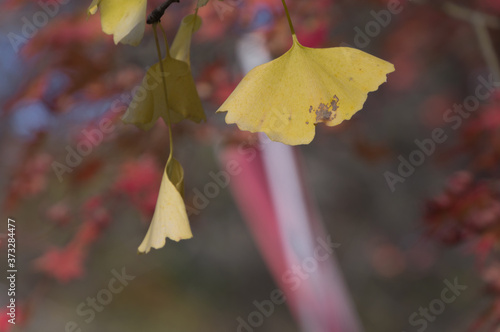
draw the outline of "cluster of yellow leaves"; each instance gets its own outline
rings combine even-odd
[[[151,128],[160,116],[168,125],[186,119],[198,122],[206,119],[199,96],[191,73],[189,55],[192,33],[198,30],[201,25],[201,19],[196,15],[189,15],[183,19],[170,51],[166,40],[167,49],[166,56],[162,60],[162,66],[158,63],[152,66],[147,72],[140,88],[147,93],[135,95],[122,120],[127,123],[132,123],[144,129]],[[172,149],[164,172],[159,194],[153,217],[148,232],[137,250],[141,253],[147,253],[152,248],[159,249],[165,245],[165,237],[177,241],[191,238],[192,234],[189,223],[183,198],[184,194],[183,184],[184,174],[182,166],[172,155]],[[155,77],[165,81],[167,97],[166,99],[163,82],[159,82],[155,85],[149,85]]]
[[[247,74],[217,112],[227,112],[226,119],[227,124],[237,124],[241,130],[266,133],[270,139],[290,145],[307,144],[314,138],[316,125],[320,123],[334,126],[350,118],[362,108],[369,92],[377,90],[380,85],[386,81],[386,75],[394,70],[394,65],[359,50],[343,47],[323,49],[314,49],[301,46],[296,37],[284,2],[292,33],[293,44],[290,50],[277,59],[255,68]],[[206,118],[191,73],[189,55],[192,34],[201,27],[201,19],[195,14],[184,18],[169,51],[166,39],[167,51],[165,57],[159,62],[150,67],[122,119],[145,130],[151,128],[161,116],[169,126],[186,118],[198,123]],[[179,162],[173,158],[171,149],[161,184],[159,195],[151,225],[138,251],[145,254],[152,248],[162,248],[167,237],[175,241],[192,237],[183,197],[183,169]],[[93,14],[100,8],[103,32],[113,34],[115,42],[137,45],[143,37],[146,15],[146,0],[93,0],[88,13]],[[198,0],[197,8],[205,6],[210,0]]]
[[[192,75],[190,65],[190,49],[192,34],[201,27],[201,19],[196,15],[188,15],[182,21],[170,50],[166,41],[167,50],[164,58],[159,62],[153,65],[148,69],[129,106],[122,118],[124,122],[134,124],[140,128],[146,130],[150,129],[161,116],[168,125],[188,119],[198,123],[206,118],[196,88]],[[165,239],[169,238],[175,241],[191,238],[192,234],[189,223],[183,198],[183,186],[184,174],[182,166],[172,155],[170,150],[170,155],[164,171],[159,194],[153,217],[148,232],[137,250],[141,253],[147,253],[152,248],[162,248],[165,244]],[[94,0],[89,8],[89,13],[94,14],[99,7],[101,14],[101,22],[104,33],[114,34],[114,41],[128,44],[137,45],[143,37],[146,15],[146,0],[135,1],[101,0]],[[167,95],[165,98],[164,81]]]

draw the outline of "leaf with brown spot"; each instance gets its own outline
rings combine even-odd
[[[236,123],[240,129],[252,132],[264,132],[272,140],[291,145],[306,144],[311,142],[315,134],[315,127],[308,124],[322,122],[329,126],[334,126],[352,117],[363,105],[367,98],[368,92],[377,90],[380,85],[386,81],[386,75],[394,70],[394,65],[357,49],[343,47],[323,49],[313,49],[302,46],[293,34],[293,44],[291,49],[281,57],[255,68],[247,74],[217,112],[227,112],[226,119],[227,124]]]

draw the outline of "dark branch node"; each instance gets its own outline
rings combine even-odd
[[[154,24],[160,22],[161,19],[164,14],[165,10],[173,3],[175,2],[179,3],[180,0],[167,0],[151,12],[147,19],[147,24]]]

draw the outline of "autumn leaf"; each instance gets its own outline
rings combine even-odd
[[[189,51],[192,33],[198,29],[201,23],[199,18],[189,15],[183,19],[174,41],[176,47],[171,50],[167,49],[167,53],[162,62],[165,73],[163,73],[159,62],[149,68],[140,86],[136,88],[133,98],[126,112],[122,117],[122,121],[135,125],[144,130],[149,130],[161,116],[168,125],[168,113],[170,109],[170,122],[177,123],[184,119],[188,119],[198,123],[206,119],[204,112],[189,65]],[[163,75],[166,82],[168,106],[166,104],[162,80]]]
[[[379,86],[386,81],[386,75],[395,70],[392,64],[356,49],[343,47],[323,49],[315,49],[302,46],[298,41],[285,0],[282,0],[292,35],[293,43],[291,49],[279,58],[255,68],[247,74],[217,112],[227,112],[226,123],[235,124],[242,130],[265,133],[271,140],[290,145],[309,144],[314,137],[316,124],[323,123],[329,126],[334,126],[351,117],[362,107],[367,98],[368,92],[377,90]]]
[[[173,123],[177,123],[184,119],[188,119],[198,123],[206,119],[200,99],[198,95],[194,81],[187,63],[172,58],[168,56],[162,60],[165,73],[162,73],[159,62],[150,67],[135,94],[125,114],[123,115],[122,120],[126,123],[134,124],[144,130],[150,129],[161,116],[167,124],[167,113],[170,108],[170,118]],[[168,109],[165,100],[163,88],[161,81],[162,74],[166,80],[168,99]]]
[[[293,34],[293,44],[290,50],[279,58],[251,70],[222,105],[217,112],[228,112],[225,121],[229,124],[236,123],[241,130],[266,133],[271,140],[291,145],[306,144],[311,142],[315,134],[315,126],[321,122],[329,126],[334,126],[352,117],[364,105],[368,92],[377,90],[380,84],[386,81],[386,75],[394,70],[394,65],[356,49],[343,47],[323,49],[313,49],[302,46]]]
[[[172,44],[170,52],[171,56],[176,59],[188,63],[190,66],[190,48],[191,44],[192,34],[200,29],[202,22],[201,18],[198,15],[192,14],[183,18],[181,24]]]
[[[141,42],[144,33],[146,21],[146,10],[147,0],[93,0],[88,9],[88,14],[95,14],[99,8],[100,12],[102,29],[106,34],[112,34],[115,44],[121,43],[136,46]]]
[[[158,249],[164,247],[167,238],[176,241],[192,238],[192,233],[190,227],[185,205],[183,199],[183,181],[184,175],[182,167],[176,159],[170,158],[168,162],[164,173],[154,214],[148,231],[144,239],[138,249],[138,253],[148,253],[151,248]]]

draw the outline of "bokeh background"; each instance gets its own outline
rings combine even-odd
[[[0,7],[0,152],[0,198],[2,206],[1,234],[6,232],[7,215],[17,221],[18,297],[18,324],[14,327],[6,323],[5,311],[0,319],[0,331],[64,331],[67,322],[73,321],[84,331],[236,331],[238,319],[256,310],[252,302],[267,299],[276,285],[228,186],[199,213],[190,216],[194,239],[177,243],[168,241],[164,248],[139,257],[136,253],[154,210],[162,171],[168,155],[168,130],[162,121],[147,133],[120,121],[121,112],[111,112],[111,104],[118,99],[124,112],[130,92],[142,79],[146,68],[157,61],[150,25],[140,46],[114,45],[111,37],[102,33],[98,14],[87,18],[86,10],[91,1],[65,1],[44,25],[29,27],[46,1],[2,0]],[[342,245],[334,252],[360,322],[366,331],[418,331],[408,320],[410,315],[440,296],[445,280],[457,279],[468,288],[426,327],[425,331],[496,331],[500,270],[496,256],[500,221],[498,169],[500,154],[500,93],[495,91],[455,129],[446,119],[446,111],[475,93],[479,77],[500,81],[498,53],[500,49],[500,3],[495,0],[459,1],[289,0],[289,6],[299,40],[308,47],[354,46],[395,64],[396,70],[378,92],[371,93],[362,111],[338,127],[317,126],[317,136],[310,145],[297,147],[305,183],[321,214],[327,234]],[[223,115],[214,113],[243,77],[235,47],[244,34],[258,30],[265,38],[267,48],[275,58],[285,52],[292,42],[280,0],[212,1],[199,11],[204,26],[194,35],[191,51],[192,69],[208,120],[200,126],[186,121],[174,126],[175,152],[185,169],[186,202],[191,202],[197,188],[202,188],[221,167],[220,154],[225,148],[256,137],[225,124]],[[386,180],[386,172],[398,173],[399,156],[406,158],[418,148],[414,141],[431,138],[433,129],[442,127],[448,138],[403,182],[391,189]],[[136,278],[88,323],[75,313],[77,306],[106,287],[114,272],[123,269]],[[59,179],[54,168],[55,162],[65,164],[68,152],[86,139],[83,133],[98,127],[103,118],[113,122],[113,129]],[[300,331],[297,322],[284,304],[255,331]],[[162,21],[170,42],[183,16],[194,12],[194,1],[184,0],[170,7]],[[381,24],[373,15],[396,5],[402,10]],[[6,303],[7,285],[0,281],[1,306]],[[148,1],[148,12],[161,2]],[[0,238],[2,253],[6,247],[5,238]]]

